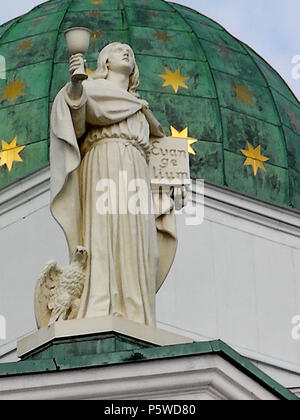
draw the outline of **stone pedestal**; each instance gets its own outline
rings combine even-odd
[[[160,346],[191,343],[194,340],[156,328],[147,326],[121,318],[113,317],[101,317],[97,318],[88,318],[79,320],[63,321],[58,322],[46,328],[41,329],[18,342],[18,356],[23,360],[39,360],[54,359],[62,355],[72,357],[105,354],[129,350],[134,350]]]
[[[296,396],[269,377],[247,359],[219,340],[207,342],[194,342],[190,339],[158,329],[131,322],[121,318],[107,317],[58,322],[27,337],[18,343],[18,351],[21,361],[0,364],[0,399],[98,399],[107,400],[116,399],[167,400],[171,399],[186,400],[274,400],[278,399],[299,400]]]
[[[161,346],[157,344],[157,337],[153,339],[156,343],[130,337],[115,331],[100,332],[69,337],[57,336],[62,333],[54,330],[54,337],[27,352],[22,355],[22,360],[18,362],[0,364],[0,400],[13,399],[32,400],[61,399],[140,400],[248,400],[299,400],[297,396],[286,389],[265,374],[248,360],[221,341],[201,342]],[[35,333],[35,340],[35,346],[38,341]],[[168,340],[173,341],[169,335]]]

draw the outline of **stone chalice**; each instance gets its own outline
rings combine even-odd
[[[72,77],[72,81],[79,81],[86,80],[88,77],[85,70],[85,64],[83,58],[83,56],[87,53],[89,46],[92,31],[90,29],[83,27],[75,27],[67,29],[64,33],[67,45],[70,55],[71,56],[77,55],[82,57],[81,63],[78,69],[73,72]]]

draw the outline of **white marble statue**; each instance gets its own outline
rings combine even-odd
[[[112,42],[99,53],[97,71],[86,81],[77,80],[71,76],[82,64],[82,54],[74,54],[70,60],[71,81],[58,94],[54,102],[51,117],[51,142],[50,153],[51,175],[51,212],[64,231],[69,245],[70,256],[78,244],[85,247],[88,253],[85,283],[77,318],[105,316],[111,315],[121,317],[147,325],[155,326],[155,295],[165,279],[173,260],[177,244],[172,200],[165,195],[152,197],[147,164],[150,136],[158,138],[164,136],[161,126],[149,109],[147,102],[140,99],[136,92],[139,82],[139,72],[132,49],[127,45]],[[141,201],[149,207],[149,211],[132,211],[133,203],[145,209]],[[107,212],[102,211],[104,200]]]

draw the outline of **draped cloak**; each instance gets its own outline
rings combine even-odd
[[[80,99],[76,101],[70,99],[67,85],[59,92],[54,102],[51,115],[50,161],[51,175],[51,202],[50,207],[53,215],[64,231],[71,255],[77,245],[84,245],[89,253],[86,284],[82,295],[78,318],[112,315],[121,316],[144,324],[155,325],[155,294],[161,286],[173,261],[177,244],[174,213],[172,200],[165,196],[153,194],[153,202],[154,214],[100,215],[96,211],[98,181],[102,178],[111,179],[118,184],[118,192],[122,187],[118,173],[124,170],[128,175],[129,181],[135,177],[145,180],[150,189],[146,159],[149,148],[149,136],[163,137],[163,133],[159,123],[150,111],[142,112],[142,105],[140,100],[126,91],[103,79],[93,80],[88,79],[83,85],[83,93]],[[121,191],[123,197],[127,197],[127,191]],[[78,138],[83,138],[83,144],[79,145]]]

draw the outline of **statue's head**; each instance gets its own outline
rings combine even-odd
[[[99,55],[97,63],[97,71],[91,76],[95,79],[105,79],[108,77],[109,71],[122,72],[129,76],[129,86],[128,91],[133,94],[137,95],[135,92],[139,85],[139,72],[138,67],[136,63],[134,53],[130,46],[126,44],[124,44],[117,42],[115,42],[108,45],[102,49]]]

